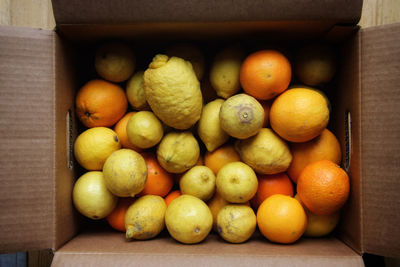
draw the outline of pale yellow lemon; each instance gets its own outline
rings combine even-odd
[[[155,116],[153,112],[149,111],[139,111],[130,117],[128,122],[126,128],[127,135],[129,140],[133,145],[144,149],[152,147],[158,144],[161,140],[163,136],[164,132],[162,124],[159,119]]]

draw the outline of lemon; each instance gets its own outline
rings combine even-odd
[[[188,244],[198,243],[205,239],[211,230],[213,221],[211,212],[207,205],[200,199],[190,195],[181,195],[170,203],[166,211],[165,218],[166,227],[170,235],[177,241]]]
[[[191,63],[180,58],[176,57],[169,57],[165,55],[156,55],[144,74],[144,87],[147,101],[154,113],[167,125],[174,128],[182,130],[188,129],[200,119],[202,108],[202,96],[200,88],[200,84],[196,77],[193,69]]]
[[[229,135],[222,129],[220,125],[220,121],[219,117],[220,109],[224,101],[225,100],[219,99],[210,102],[204,106],[200,119],[198,123],[198,127],[197,131],[200,138],[206,146],[207,150],[211,152],[229,140]]]
[[[240,87],[239,75],[242,62],[245,56],[244,52],[240,46],[233,46],[224,49],[217,53],[213,62],[210,72],[210,81],[218,96],[226,99],[237,93],[239,91]]]
[[[242,162],[232,162],[223,166],[219,171],[216,178],[216,190],[223,198],[229,202],[234,203],[244,203],[250,200],[255,194],[257,190],[258,184],[257,176],[251,167]]]
[[[221,128],[231,136],[240,139],[244,139],[254,135],[261,129],[263,124],[264,118],[264,110],[261,104],[253,97],[249,95],[245,94],[237,94],[227,99],[222,105],[220,111],[220,122]]]
[[[187,132],[171,132],[165,135],[161,141],[157,149],[157,157],[158,161],[163,168],[169,172],[174,173],[181,173],[189,169],[194,166],[197,162],[200,155],[200,149],[197,141],[191,132],[185,131]]]
[[[152,147],[159,143],[163,136],[164,132],[162,124],[156,116],[152,112],[148,111],[140,111],[131,116],[128,122],[126,127],[127,135],[129,140],[133,145],[144,149]]]
[[[215,191],[215,182],[216,178],[212,170],[205,166],[194,166],[183,175],[179,182],[180,188],[182,194],[188,194],[199,198],[204,201],[209,200],[213,195]]]
[[[217,219],[217,226],[219,235],[225,240],[231,243],[241,243],[247,241],[251,237],[254,232],[256,228],[256,216],[252,208],[246,205],[242,204],[230,204],[223,207],[218,214]]]
[[[241,160],[250,166],[257,172],[263,174],[274,174],[286,171],[292,160],[292,156],[289,148],[285,141],[282,139],[269,128],[262,128],[256,136],[243,140],[239,140],[235,143],[235,147],[240,156]]]
[[[135,69],[136,63],[136,59],[134,53],[128,45],[121,43],[106,43],[98,48],[96,52],[95,61],[95,68],[98,74],[103,78],[109,81],[114,82],[121,82],[127,80],[133,73]]]
[[[229,202],[224,199],[218,192],[215,192],[213,197],[207,202],[208,207],[209,207],[213,217],[213,227],[212,227],[215,232],[218,232],[217,225],[217,217],[220,210],[225,206],[229,204]]]
[[[108,128],[104,127],[95,127],[87,130],[83,132],[79,135],[75,141],[74,146],[74,154],[76,159],[81,166],[88,170],[102,170],[104,163],[109,156],[115,151],[121,148],[120,140],[118,138],[117,134],[112,130]]]
[[[137,110],[149,110],[150,108],[147,102],[144,90],[144,81],[143,79],[144,71],[137,71],[128,81],[126,87],[126,93],[128,101],[133,108]]]
[[[107,188],[114,194],[120,197],[133,197],[144,189],[147,178],[147,167],[144,158],[138,153],[130,149],[120,149],[111,154],[107,159],[104,165],[103,170],[104,177]]]
[[[178,44],[168,47],[166,53],[169,57],[175,56],[186,60],[190,62],[191,62],[194,71],[198,80],[201,81],[204,73],[205,65],[205,59],[203,54],[198,47],[192,44],[184,43],[180,43],[182,44]]]
[[[73,188],[72,196],[74,205],[79,212],[83,215],[89,218],[97,220],[104,218],[110,214],[113,210],[117,204],[118,198],[111,193],[107,188],[104,181],[103,173],[99,171],[91,171],[82,175],[76,182]]]
[[[163,198],[159,196],[153,195],[145,195],[136,200],[128,209],[125,216],[126,238],[131,238],[135,239],[144,240],[150,239],[158,235],[163,229],[165,225],[165,214],[167,206]]]

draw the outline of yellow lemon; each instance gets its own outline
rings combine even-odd
[[[286,171],[292,160],[292,156],[289,148],[285,141],[283,140],[270,129],[266,128],[262,128],[256,136],[243,140],[239,140],[235,143],[235,147],[240,156],[241,160],[247,164],[260,174],[274,174]]]
[[[194,137],[192,133],[187,131],[188,132],[171,132],[165,135],[161,141],[157,149],[157,157],[158,161],[163,168],[169,172],[174,173],[182,173],[187,170],[194,166],[197,162],[200,155],[200,148],[197,141]]]
[[[261,104],[253,97],[249,95],[245,94],[237,94],[227,99],[222,105],[220,111],[220,122],[221,128],[231,136],[240,139],[245,139],[256,134],[262,127],[264,120],[264,110]]]
[[[115,151],[121,148],[121,144],[117,135],[114,131],[108,128],[104,127],[95,127],[87,130],[80,134],[75,141],[74,146],[74,154],[76,159],[81,166],[88,170],[102,170],[104,164],[107,158]]]
[[[218,232],[217,225],[217,217],[220,210],[225,206],[229,204],[229,202],[224,199],[218,192],[215,192],[213,197],[207,202],[208,207],[209,207],[213,217],[213,230],[216,232]]]
[[[145,195],[136,200],[128,209],[126,212],[125,218],[126,238],[131,238],[135,239],[144,240],[150,239],[158,235],[163,229],[165,225],[165,214],[167,206],[163,198],[159,196],[153,195]]]
[[[104,181],[103,173],[99,171],[91,171],[82,175],[76,182],[74,186],[72,195],[73,201],[75,207],[80,213],[89,218],[96,220],[104,218],[110,214],[117,204],[118,198],[115,196],[108,190]]]
[[[133,108],[137,110],[149,110],[150,108],[147,102],[144,90],[144,78],[143,80],[144,71],[137,71],[128,81],[126,87],[126,93],[128,101]]]
[[[211,230],[212,226],[212,215],[210,210],[206,204],[200,199],[190,195],[181,195],[170,203],[166,211],[165,218],[166,226],[170,235],[177,241],[188,244],[198,243],[205,239]]]
[[[140,111],[131,116],[128,122],[126,127],[127,135],[129,140],[133,145],[144,149],[152,147],[159,143],[163,136],[164,132],[162,124],[156,116],[152,112],[148,111]]]
[[[202,114],[198,123],[198,127],[197,131],[200,138],[206,146],[207,150],[211,152],[229,140],[229,135],[222,129],[220,125],[220,121],[219,117],[220,109],[224,101],[225,100],[219,99],[215,99],[217,100],[212,101],[205,105],[203,109]]]
[[[215,191],[215,182],[216,178],[212,170],[205,166],[194,166],[183,175],[179,182],[180,188],[182,194],[188,194],[199,198],[204,201],[209,200],[213,195]]]
[[[104,179],[108,189],[115,195],[122,197],[132,197],[142,191],[145,185],[147,178],[147,167],[144,158],[138,153],[130,149],[120,149],[111,154],[106,161],[103,168]]]
[[[256,216],[252,208],[246,205],[242,204],[228,204],[221,209],[218,214],[217,219],[217,227],[219,235],[225,240],[231,243],[241,243],[247,241],[251,237],[254,232],[256,228]]]
[[[169,57],[165,55],[156,55],[144,74],[144,87],[147,101],[154,113],[167,125],[174,128],[182,130],[187,129],[194,125],[200,118],[203,104],[199,81],[197,79],[191,63],[180,58],[176,57]]]

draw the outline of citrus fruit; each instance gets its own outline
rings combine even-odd
[[[197,122],[200,118],[203,104],[199,81],[197,79],[190,62],[177,57],[169,57],[165,55],[156,55],[144,74],[144,87],[147,101],[155,115],[163,121],[167,125],[174,128],[182,130],[189,128]]]
[[[127,135],[126,126],[131,116],[137,112],[128,112],[116,123],[113,129],[116,133],[120,141],[122,148],[127,148],[132,149],[138,152],[142,151],[141,150],[140,148],[133,145],[129,140]]]
[[[162,138],[164,134],[163,126],[159,119],[155,116],[153,112],[149,111],[140,111],[131,116],[126,126],[126,130],[129,141],[135,146],[139,147],[144,149],[152,147],[158,144]]]
[[[303,169],[297,182],[297,192],[304,206],[313,213],[319,215],[328,215],[336,212],[344,205],[348,198],[350,189],[349,178],[346,172],[338,165],[328,160],[320,160],[309,164]]]
[[[244,140],[237,140],[235,144],[235,150],[239,153],[241,160],[254,169],[257,173],[264,174],[274,174],[286,171],[292,159],[292,156],[289,147],[284,140],[283,140],[270,129],[268,128],[262,128],[257,135]]]
[[[135,56],[133,52],[129,46],[125,44],[121,43],[107,43],[102,45],[97,49],[95,59],[95,68],[98,74],[103,78],[109,81],[114,82],[122,82],[128,79],[133,73],[135,69],[136,62]]]
[[[104,218],[112,212],[117,203],[118,198],[115,196],[108,190],[104,181],[103,173],[99,171],[91,171],[84,174],[80,177],[78,179],[74,185],[72,195],[73,203],[77,210],[83,215],[89,218],[96,220]]]
[[[104,127],[95,127],[87,130],[83,132],[79,135],[75,141],[74,146],[74,152],[75,158],[81,166],[88,170],[102,170],[104,164],[107,158],[116,150],[120,149],[121,145],[118,137],[116,133],[112,130],[108,128]]]
[[[264,110],[260,103],[253,97],[246,94],[237,94],[227,99],[222,105],[220,109],[219,120],[220,118],[220,125],[223,130],[231,136],[240,139],[244,139],[254,135],[261,129],[264,119]]]
[[[116,206],[113,210],[106,218],[107,221],[110,226],[114,229],[118,231],[124,232],[126,231],[125,224],[125,216],[126,212],[130,205],[134,202],[135,198],[126,197],[128,198],[119,198]]]
[[[128,239],[132,238],[134,239],[145,240],[150,239],[156,236],[164,229],[165,223],[165,214],[167,207],[163,198],[159,196],[151,195],[147,195],[139,198],[130,206],[126,212],[125,218],[126,238]]]
[[[197,141],[191,132],[185,131],[187,132],[171,132],[165,135],[161,141],[157,149],[157,157],[158,161],[163,168],[169,172],[174,173],[181,173],[189,169],[194,166],[197,162],[200,154],[200,149]]]
[[[182,195],[180,191],[181,190],[174,190],[169,193],[168,194],[164,199],[166,203],[167,206],[169,206],[169,205],[173,200]]]
[[[226,164],[230,162],[240,161],[240,157],[233,146],[234,145],[228,144],[222,146],[211,152],[207,151],[204,157],[204,162],[205,166],[209,167],[214,173],[216,176],[218,172],[220,168],[221,168]]]
[[[260,103],[262,106],[264,110],[264,117],[263,126],[261,127],[266,128],[269,126],[269,115],[270,109],[272,102],[270,101],[260,101]]]
[[[103,167],[104,180],[108,189],[115,195],[121,197],[133,197],[144,189],[147,178],[147,169],[145,161],[141,155],[133,150],[129,149],[121,149],[112,153],[107,159]]]
[[[188,244],[199,243],[205,239],[211,230],[212,226],[212,215],[210,210],[206,204],[200,199],[190,195],[181,195],[170,203],[165,214],[165,221],[168,232],[177,241]]]
[[[284,173],[277,173],[279,174],[265,175],[258,175],[258,187],[257,192],[250,202],[251,202],[253,208],[257,209],[262,202],[267,198],[275,194],[280,194],[284,195],[293,196],[294,192],[293,184],[288,176]]]
[[[225,100],[219,99],[210,102],[204,106],[198,125],[197,131],[200,138],[205,145],[208,151],[212,151],[214,150],[229,140],[229,135],[222,129],[220,125],[220,121],[219,117],[220,109],[224,101]]]
[[[274,50],[261,50],[249,55],[242,64],[240,71],[240,83],[246,93],[260,100],[265,100],[274,98],[288,88],[292,75],[291,66],[289,61],[281,52]]]
[[[219,235],[225,240],[231,243],[242,243],[246,241],[251,237],[254,232],[256,228],[256,216],[253,210],[249,206],[242,204],[228,204],[221,209],[218,214],[217,219],[217,227]]]
[[[286,91],[275,99],[270,110],[270,123],[273,130],[286,140],[293,142],[306,142],[320,135],[327,125],[329,120],[329,103],[323,93],[313,89],[297,87]]]
[[[250,200],[255,194],[257,190],[258,184],[257,177],[252,168],[242,162],[231,162],[222,167],[219,171],[216,178],[216,190],[223,198],[229,202],[234,203],[244,203]]]
[[[84,85],[78,92],[75,100],[76,112],[78,118],[88,128],[101,126],[110,127],[120,120],[126,112],[128,106],[128,102],[123,89],[119,86],[103,80],[91,80]]]
[[[212,214],[213,218],[213,225],[212,227],[215,232],[218,232],[217,225],[217,217],[220,210],[229,203],[229,202],[224,199],[218,192],[215,192],[213,197],[207,202],[207,204]]]
[[[328,215],[318,215],[311,213],[303,204],[303,207],[306,213],[307,217],[307,225],[305,233],[304,231],[304,236],[313,237],[320,237],[325,236],[329,234],[334,230],[338,223],[340,218],[340,213],[339,211]],[[295,198],[302,204],[300,198],[296,194]]]
[[[257,210],[257,224],[260,231],[267,239],[273,242],[288,244],[297,241],[303,234],[307,225],[307,219],[306,214],[302,206],[295,198],[279,194],[275,194],[264,200]]]
[[[185,173],[180,180],[179,184],[182,194],[188,194],[197,197],[202,200],[205,201],[209,200],[214,194],[215,190],[215,182],[216,178],[212,170],[205,166],[194,166]]]
[[[310,44],[303,47],[297,51],[294,63],[294,72],[298,79],[303,83],[307,85],[314,86],[325,84],[331,81],[336,71],[336,56],[335,52],[331,46],[324,44],[318,43],[320,44]]]
[[[243,50],[239,45],[228,47],[223,49],[217,53],[213,61],[210,72],[210,81],[212,86],[215,90],[218,96],[226,99],[237,93],[240,89],[240,83],[239,78],[240,68],[245,55]]]
[[[143,153],[142,155],[146,163],[147,169],[147,180],[144,188],[140,195],[156,195],[164,197],[169,193],[173,186],[174,181],[172,175],[162,168],[158,162],[154,154],[150,153]]]
[[[333,133],[327,129],[324,129],[320,135],[311,140],[307,142],[301,143],[291,143],[290,146],[293,158],[287,172],[291,179],[296,183],[301,172],[305,166],[312,162],[325,159],[330,160],[338,165],[341,161],[341,148],[339,142]]]
[[[144,90],[144,81],[143,79],[144,71],[137,71],[128,81],[126,87],[126,93],[129,104],[135,109],[138,110],[149,110],[150,108],[147,102]]]
[[[167,48],[166,54],[170,57],[174,57],[172,56],[178,57],[190,62],[192,66],[198,80],[201,81],[204,74],[205,64],[205,59],[203,54],[200,49],[196,46],[192,44],[186,43],[179,43],[181,44],[176,44],[171,46]]]

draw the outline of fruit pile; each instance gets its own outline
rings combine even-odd
[[[268,241],[280,243],[293,243],[304,235],[315,237],[330,234],[339,221],[339,214],[349,195],[349,176],[338,165],[341,161],[341,147],[336,137],[327,127],[330,115],[330,103],[324,93],[317,89],[331,81],[336,67],[334,50],[326,44],[313,44],[296,51],[294,59],[290,61],[285,54],[275,49],[247,52],[239,45],[224,48],[215,54],[207,72],[203,52],[191,44],[174,45],[161,54],[155,55],[144,71],[136,71],[135,53],[125,43],[107,43],[97,49],[94,66],[99,78],[87,82],[78,92],[75,99],[76,115],[86,128],[76,139],[74,145],[75,159],[87,172],[77,179],[73,191],[73,203],[81,214],[94,220],[106,219],[112,228],[126,233],[126,238],[143,240],[153,238],[166,228],[171,237],[182,243],[198,243],[205,239],[212,229],[228,242],[237,243],[245,242],[252,236],[257,226]],[[293,86],[293,80],[302,84]]]

